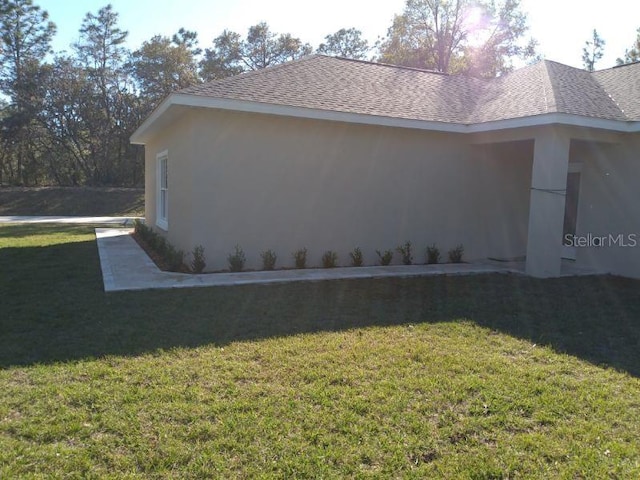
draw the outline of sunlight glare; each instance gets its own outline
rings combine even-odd
[[[487,18],[482,7],[479,5],[472,7],[465,12],[464,23],[468,32],[468,39],[471,46],[477,47],[481,45],[486,41],[487,33]]]

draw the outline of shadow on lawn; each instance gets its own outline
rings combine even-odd
[[[470,320],[480,325],[538,344],[543,344],[599,365],[607,365],[640,377],[640,282],[616,277],[585,277],[545,280],[499,274],[461,277],[436,277],[405,279],[351,280],[292,284],[113,293],[103,293],[95,241],[39,247],[0,249],[0,295],[2,299],[0,322],[0,367],[70,361],[109,355],[136,355],[174,347],[193,347],[323,331],[335,331],[363,327]]]

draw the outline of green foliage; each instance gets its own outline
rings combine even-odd
[[[351,266],[356,267],[364,266],[363,265],[364,261],[363,258],[363,254],[360,248],[359,247],[355,247],[353,251],[349,253],[351,260]]]
[[[91,158],[95,165],[89,172],[88,184],[117,184],[123,181],[122,177],[130,172],[122,171],[131,166],[124,158],[131,160],[133,151],[129,150],[122,142],[139,121],[123,113],[135,109],[136,105],[135,96],[128,85],[123,80],[127,75],[125,64],[129,53],[125,43],[129,33],[118,26],[119,16],[110,3],[98,10],[96,14],[90,12],[86,14],[80,29],[78,41],[73,45],[77,55],[77,63],[87,77],[82,94],[82,101],[92,106],[85,112],[85,135],[89,137],[95,151]],[[112,159],[121,157],[122,165],[118,166]]]
[[[462,244],[460,244],[448,251],[448,254],[449,262],[454,263],[462,263],[463,260],[464,248]]]
[[[157,234],[148,226],[142,221],[137,218],[134,222],[134,232],[142,238],[146,242],[151,245],[158,237],[165,240]]]
[[[159,253],[166,251],[167,247],[167,242],[166,238],[156,233],[149,229],[150,233],[149,241],[148,242],[153,250]]]
[[[44,62],[50,48],[50,42],[56,31],[55,23],[48,21],[48,13],[29,0],[0,0],[0,97],[6,95],[9,105],[0,112],[0,175],[1,183],[11,182],[20,185],[36,184],[44,175],[46,150],[42,141],[41,112],[46,93],[48,69]]]
[[[293,252],[293,254],[292,255],[294,259],[294,264],[296,269],[302,269],[306,268],[307,258],[307,251],[306,247]]]
[[[184,262],[185,256],[183,251],[177,249],[167,241],[164,253],[165,260],[167,264],[170,271],[179,271],[183,270],[184,266]]]
[[[142,236],[146,235],[148,230],[150,230],[148,226],[147,226],[145,222],[138,219],[135,219],[133,223],[134,225],[134,232]]]
[[[337,266],[338,258],[337,252],[331,250],[327,250],[322,256],[322,264],[323,268],[334,268]]]
[[[230,271],[233,272],[241,272],[243,269],[246,262],[246,257],[244,252],[242,248],[237,244],[234,249],[233,253],[229,254],[227,258]]]
[[[379,43],[380,58],[382,62],[429,69],[447,73],[466,73],[482,77],[493,77],[512,70],[514,59],[532,59],[535,55],[536,41],[524,42],[528,27],[526,14],[522,11],[519,0],[507,0],[502,2],[462,0],[407,0],[403,14],[395,16],[386,38]]]
[[[622,65],[636,62],[640,61],[640,27],[637,30],[637,35],[635,41],[633,45],[630,49],[625,50],[625,55],[621,58],[617,58],[616,61],[617,65]]]
[[[136,219],[134,222],[134,231],[146,244],[150,248],[161,258],[164,265],[169,271],[181,271],[185,270],[184,261],[185,256],[183,251],[177,249],[167,241],[165,237],[157,233],[143,222]]]
[[[270,249],[265,251],[261,252],[261,256],[263,265],[263,270],[274,270],[277,258],[276,253]]]
[[[426,250],[427,264],[438,264],[441,258],[441,254],[439,249],[436,245],[435,243],[429,246],[428,246]]]
[[[145,112],[150,112],[162,100],[174,91],[199,83],[199,78],[194,53],[194,46],[197,42],[197,33],[182,30],[171,39],[160,35],[153,36],[150,40],[143,42],[140,48],[132,53],[127,65],[141,90],[140,98],[145,102]],[[188,37],[190,41],[183,41],[184,37]]]
[[[298,58],[311,53],[311,46],[302,42],[299,38],[295,38],[288,34],[274,34],[264,21],[249,28],[246,38],[242,39],[241,35],[235,32],[226,30],[213,41],[213,48],[205,49],[204,57],[200,64],[202,77],[206,80],[218,79],[238,74],[248,70],[257,70]]]
[[[204,248],[201,244],[193,248],[192,254],[191,269],[194,273],[202,273],[206,266],[204,251]]]
[[[50,43],[56,32],[56,25],[50,21],[48,13],[29,0],[0,0],[0,91],[10,97],[17,106],[19,111],[26,109],[29,98],[23,95],[23,88],[29,87],[30,79],[25,78],[27,74],[33,74],[35,70],[29,70],[30,66],[39,65],[43,62],[50,49]]]
[[[376,253],[378,257],[380,265],[386,266],[390,265],[391,262],[393,258],[393,251],[389,249],[390,250],[384,250],[382,253],[380,250],[376,250]]]
[[[354,59],[366,59],[370,48],[367,40],[362,38],[362,32],[354,28],[345,29],[343,28],[332,34],[325,36],[325,42],[319,45],[317,52],[323,54]]]
[[[599,35],[596,29],[594,28],[591,39],[585,42],[585,47],[583,47],[583,52],[582,59],[584,67],[587,71],[594,71],[596,62],[602,58],[604,54],[604,47],[606,42]]]
[[[129,138],[146,114],[141,107],[142,102],[132,88],[132,80],[124,67],[129,52],[124,46],[127,33],[118,28],[118,15],[110,5],[100,9],[96,14],[88,13],[83,20],[72,54],[58,53],[47,65],[44,61],[50,52],[50,41],[56,30],[47,13],[28,0],[2,0],[0,20],[0,90],[13,100],[0,125],[0,144],[3,183],[28,186],[45,184],[70,185],[140,185],[143,181],[143,154],[141,146],[130,145]]]
[[[396,250],[402,257],[402,263],[405,265],[412,265],[413,261],[412,245],[410,241],[406,241],[404,244],[397,247]]]

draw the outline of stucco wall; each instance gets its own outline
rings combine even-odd
[[[182,112],[170,126],[163,129],[145,146],[145,216],[147,224],[168,238],[171,243],[187,251],[192,249],[191,233],[193,229],[193,216],[192,163],[194,159],[192,146],[194,141],[193,117]],[[169,229],[165,231],[156,226],[157,190],[156,161],[157,155],[164,151],[168,152],[168,178],[169,192],[168,219]]]
[[[615,144],[593,143],[583,146],[575,156],[583,159],[583,164],[577,225],[578,236],[587,237],[608,237],[604,246],[598,247],[593,245],[597,240],[592,241],[591,245],[577,249],[577,261],[579,265],[595,269],[602,272],[640,278],[640,186],[638,182],[640,175],[640,135],[629,135],[623,138],[623,142]],[[622,235],[627,246],[609,244],[608,234],[615,236]]]
[[[409,239],[415,246],[415,262],[424,262],[424,250],[428,244],[437,243],[445,258],[447,250],[460,243],[464,245],[466,260],[493,257],[509,258],[523,255],[525,251],[531,164],[530,144],[517,143],[501,146],[469,145],[466,137],[449,134],[206,110],[193,109],[176,125],[156,136],[147,146],[147,215],[150,222],[155,220],[155,155],[166,148],[169,152],[169,240],[187,252],[199,244],[204,246],[209,271],[227,267],[227,256],[239,243],[247,254],[247,268],[260,268],[260,251],[273,248],[278,255],[278,266],[292,266],[292,251],[304,247],[309,250],[309,265],[318,267],[323,251],[330,249],[337,251],[341,265],[349,263],[348,253],[357,245],[364,251],[366,264],[376,263],[375,249],[392,249]]]
[[[476,180],[481,182],[483,187],[478,193],[478,220],[482,223],[475,228],[479,235],[485,235],[482,243],[486,246],[487,256],[505,260],[522,259],[526,253],[529,215],[530,190],[534,142],[530,140],[502,142],[474,145],[473,150],[481,169]]]

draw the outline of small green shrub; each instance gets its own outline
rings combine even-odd
[[[463,260],[464,248],[462,244],[458,244],[454,249],[449,250],[448,254],[449,262],[454,263],[462,263]]]
[[[380,265],[386,266],[390,264],[393,258],[393,251],[391,250],[386,250],[383,252],[376,250],[376,254],[378,255]]]
[[[163,267],[170,271],[183,271],[187,269],[184,264],[185,256],[183,251],[175,249],[165,238],[154,231],[149,226],[138,220],[134,220],[134,232],[146,243],[147,247],[154,251],[161,259]]]
[[[191,265],[190,263],[191,269],[194,273],[202,273],[206,266],[204,251],[204,247],[201,245],[197,245],[193,250],[191,254],[192,258]]]
[[[298,269],[302,269],[306,268],[307,258],[307,248],[303,248],[296,251],[292,253],[294,260],[295,268]]]
[[[166,247],[163,253],[164,258],[170,271],[179,271],[183,270],[185,256],[183,250],[178,250],[172,245],[167,242]]]
[[[360,248],[359,247],[355,247],[353,251],[349,254],[351,258],[351,266],[355,267],[359,267],[363,266],[363,254]]]
[[[274,270],[277,258],[276,253],[270,249],[265,251],[261,252],[261,256],[263,265],[263,270]]]
[[[155,232],[148,226],[137,218],[134,222],[134,231],[142,240],[146,242],[148,246],[161,255],[166,246],[166,242],[165,238]]]
[[[328,250],[323,254],[322,259],[322,264],[323,268],[334,268],[337,266],[338,258],[337,252],[330,250]]]
[[[412,246],[411,242],[407,241],[405,244],[401,245],[396,248],[397,252],[401,255],[403,264],[406,265],[410,265],[413,263]]]
[[[148,227],[145,223],[138,219],[134,219],[134,230],[136,234],[146,241],[150,238],[151,234],[153,233],[150,227]]]
[[[235,247],[234,253],[228,255],[228,261],[229,267],[231,272],[238,272],[242,271],[246,262],[246,257],[244,252],[242,248],[237,244]]]
[[[169,245],[166,239],[162,236],[152,231],[147,241],[151,248],[157,252],[163,255],[165,251],[169,249]]]
[[[426,256],[427,264],[437,264],[439,263],[441,258],[441,254],[439,249],[436,245],[435,243],[427,247],[426,252]]]

